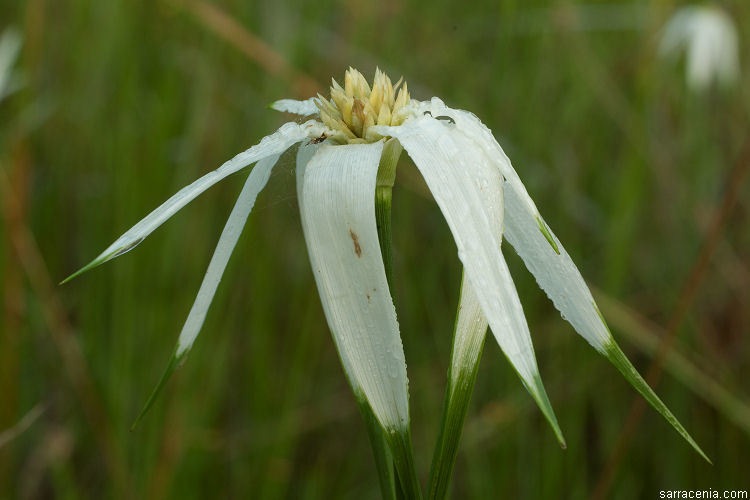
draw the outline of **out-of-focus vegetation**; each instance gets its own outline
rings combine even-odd
[[[377,477],[366,434],[338,361],[315,290],[298,219],[291,155],[285,157],[258,201],[193,352],[138,430],[128,429],[164,367],[243,178],[235,175],[196,200],[133,252],[61,288],[53,284],[82,265],[173,192],[255,142],[288,118],[265,108],[275,98],[308,96],[352,65],[371,75],[377,65],[395,78],[404,74],[415,99],[438,95],[450,105],[474,111],[498,136],[544,215],[597,293],[615,335],[643,374],[665,329],[677,332],[657,391],[715,462],[709,467],[653,410],[647,410],[633,432],[621,434],[636,393],[560,317],[511,250],[506,251],[530,325],[541,370],[569,446],[564,452],[494,342],[487,343],[453,481],[455,498],[581,498],[592,494],[613,470],[607,498],[655,498],[660,489],[750,489],[750,397],[745,376],[750,369],[750,187],[740,178],[748,161],[750,90],[745,77],[733,88],[694,93],[686,86],[683,68],[658,59],[659,31],[676,5],[635,2],[422,2],[368,1],[265,2],[28,0],[0,3],[0,29],[16,25],[25,40],[18,65],[25,86],[0,104],[0,295],[0,498],[378,498]],[[440,415],[460,273],[453,239],[412,164],[403,161],[394,192],[395,296],[409,370],[414,441],[420,474],[426,479]],[[740,56],[750,55],[750,4],[739,0],[722,4],[740,29]]]

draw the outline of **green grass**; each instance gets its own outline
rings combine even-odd
[[[0,164],[24,210],[0,219],[0,432],[16,423],[39,402],[47,409],[30,428],[0,448],[0,498],[128,498],[175,498],[378,498],[379,486],[367,436],[328,332],[309,267],[297,211],[291,155],[285,156],[256,204],[195,347],[136,431],[128,431],[167,362],[243,177],[234,175],[197,199],[132,252],[54,291],[88,368],[89,387],[81,393],[70,381],[52,332],[65,326],[47,319],[52,302],[34,282],[11,243],[22,227],[31,230],[54,283],[84,264],[175,191],[257,141],[286,119],[265,106],[276,98],[298,97],[288,76],[274,74],[226,42],[179,2],[27,0],[0,4],[0,30],[11,23],[24,31],[25,45],[19,67],[26,76],[26,88],[0,104]],[[695,95],[685,88],[682,66],[664,66],[654,56],[660,12],[648,10],[645,30],[582,31],[549,21],[548,13],[518,1],[444,3],[323,2],[292,7],[282,2],[222,2],[222,9],[279,53],[295,71],[306,73],[323,86],[351,64],[371,76],[376,64],[396,78],[403,74],[415,99],[441,96],[449,105],[474,111],[498,136],[545,218],[590,283],[657,323],[665,326],[747,135],[750,96],[746,78],[732,91]],[[563,321],[510,248],[505,251],[529,321],[542,376],[569,446],[564,452],[493,340],[486,343],[451,487],[455,498],[581,498],[590,494],[613,450],[635,391]],[[450,234],[414,167],[402,159],[393,193],[394,292],[408,365],[416,465],[424,486],[440,420],[461,270]],[[616,474],[610,498],[657,497],[660,488],[748,489],[749,435],[668,373],[656,391],[714,462],[711,468],[653,411],[648,409]],[[742,401],[750,398],[743,376],[750,368],[748,188],[746,184],[678,339],[678,350]],[[610,324],[617,340],[642,374],[651,358]],[[726,2],[740,29],[750,23],[750,4]],[[102,435],[112,439],[111,463],[105,459]],[[742,57],[750,53],[750,39],[741,31]],[[101,419],[91,419],[87,404],[101,409]],[[544,30],[526,29],[542,18]],[[574,3],[557,2],[558,12]]]

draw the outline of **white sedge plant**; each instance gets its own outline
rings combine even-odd
[[[329,99],[319,95],[306,101],[282,100],[272,104],[271,108],[311,118],[303,123],[291,122],[181,190],[130,229],[71,278],[127,252],[198,195],[227,176],[255,163],[225,226],[164,375],[145,407],[146,411],[173,370],[183,361],[196,339],[229,258],[256,199],[280,155],[297,144],[296,169],[298,202],[309,256],[323,308],[348,379],[365,418],[375,454],[383,496],[390,498],[421,498],[421,491],[415,470],[410,434],[409,397],[405,358],[391,292],[390,204],[397,160],[405,150],[425,180],[452,233],[464,269],[440,436],[434,453],[429,488],[430,498],[445,497],[488,325],[502,351],[541,410],[562,446],[566,445],[541,379],[526,319],[500,246],[504,236],[562,314],[596,351],[609,359],[631,384],[704,458],[708,459],[688,433],[636,371],[616,343],[578,269],[541,216],[510,161],[490,131],[473,113],[448,107],[437,97],[425,102],[411,99],[406,84],[394,86],[385,74],[377,70],[372,87],[359,72],[351,68],[346,72],[343,87],[333,80]]]
[[[669,59],[675,59],[684,52],[686,61],[686,82],[693,91],[705,91],[715,82],[725,87],[736,83],[740,73],[738,32],[732,19],[725,11],[713,4],[684,6],[676,9],[664,27],[659,48],[660,56]]]
[[[13,28],[6,28],[0,36],[0,101],[21,87],[21,79],[20,75],[14,72],[13,68],[22,44],[21,35]]]

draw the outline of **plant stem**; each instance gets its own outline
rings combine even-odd
[[[360,411],[365,422],[368,435],[371,444],[378,473],[381,492],[384,499],[394,499],[398,498],[396,493],[397,487],[392,456],[383,431],[366,398],[357,396],[357,400]]]
[[[395,181],[396,167],[402,150],[401,146],[396,139],[391,139],[385,143],[377,175],[377,181],[375,193],[375,209],[377,229],[380,247],[390,293],[393,298],[393,268],[392,245],[391,215],[392,195],[392,188]]]
[[[397,497],[412,500],[422,500],[422,495],[421,488],[417,477],[415,465],[410,431],[408,425],[406,429],[400,432],[395,430],[386,438],[390,445],[393,456],[394,466],[399,478],[399,485],[397,485]]]
[[[448,371],[448,380],[444,402],[441,426],[432,461],[427,499],[442,499],[446,497],[454,468],[460,439],[477,375],[487,329],[487,321],[465,276],[462,275],[461,291],[454,328],[451,360]]]
[[[392,299],[393,297],[393,260],[391,246],[392,239],[391,222],[392,188],[394,183],[397,163],[403,149],[397,140],[391,139],[385,143],[378,171],[375,195],[375,211],[378,237],[387,280]],[[422,496],[414,462],[414,456],[408,424],[404,431],[396,431],[384,436],[390,446],[394,464],[399,481],[396,485],[396,494],[398,498],[415,499],[421,499]]]

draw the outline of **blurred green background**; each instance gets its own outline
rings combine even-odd
[[[506,252],[530,324],[540,368],[569,446],[563,451],[493,340],[487,342],[452,484],[454,498],[614,498],[657,498],[660,489],[750,489],[750,413],[746,374],[750,368],[750,189],[741,176],[748,165],[749,84],[743,77],[733,88],[696,93],[685,84],[684,63],[668,64],[658,58],[659,32],[677,3],[479,1],[475,2],[272,1],[21,0],[0,2],[0,29],[15,25],[25,39],[18,66],[26,85],[0,104],[0,297],[0,498],[379,498],[377,477],[366,434],[334,350],[311,275],[298,216],[291,153],[284,156],[250,218],[195,347],[142,425],[132,433],[128,428],[163,370],[245,174],[233,176],[197,199],[131,253],[64,286],[54,284],[85,263],[175,191],[257,141],[289,118],[265,108],[282,97],[308,97],[352,65],[371,77],[377,65],[396,79],[403,74],[417,100],[437,95],[452,106],[473,111],[496,133],[545,217],[592,286],[616,337],[642,374],[649,370],[655,346],[668,328],[677,333],[657,391],[715,463],[706,465],[654,410],[647,409],[633,432],[621,434],[636,395],[619,374],[565,323],[510,248]],[[394,193],[395,294],[410,379],[413,434],[419,472],[425,482],[441,412],[460,270],[451,235],[414,166],[402,160]],[[750,3],[739,0],[722,4],[740,29],[740,55],[750,54]]]

